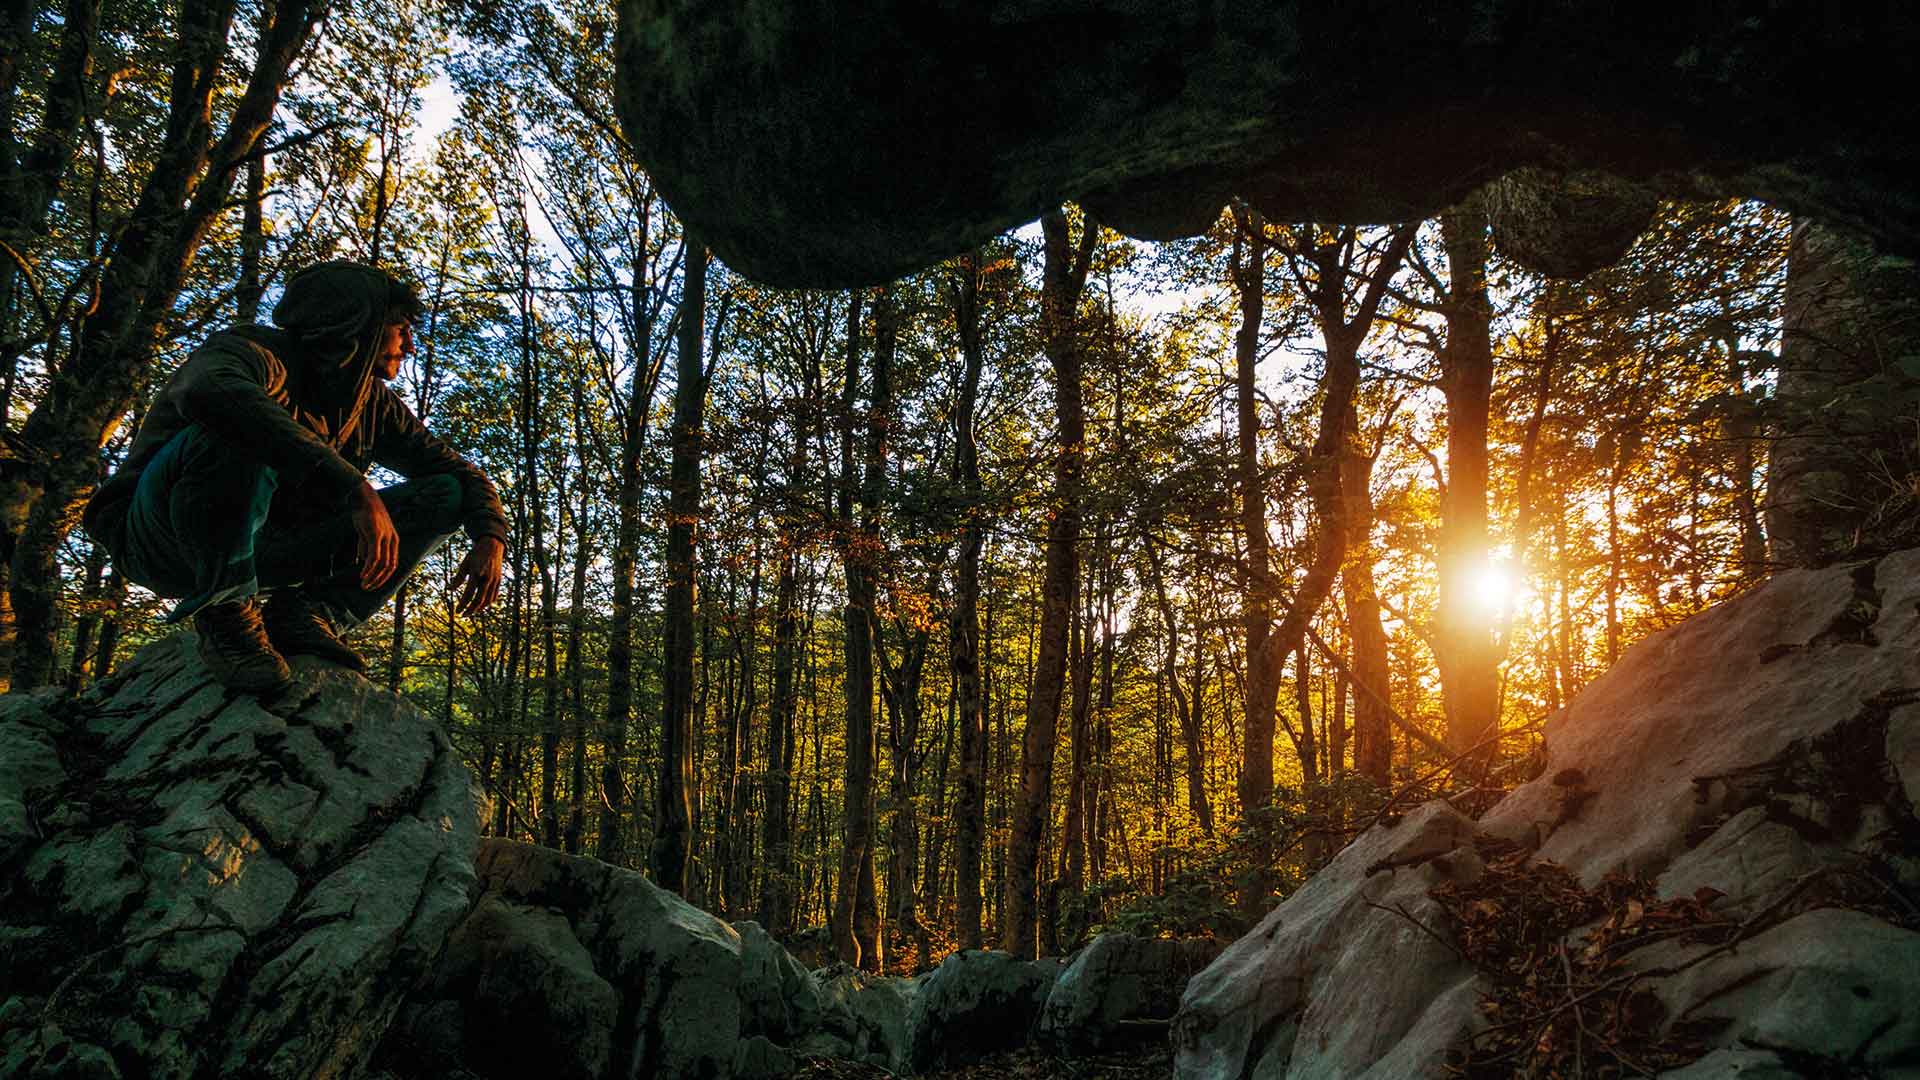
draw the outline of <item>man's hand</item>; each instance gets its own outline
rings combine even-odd
[[[473,615],[491,606],[498,597],[502,575],[504,545],[499,539],[490,536],[478,539],[460,564],[450,586],[460,594],[456,609],[460,615]]]
[[[397,568],[399,539],[383,501],[372,485],[363,481],[350,499],[350,516],[357,538],[357,556],[360,572],[360,585],[363,590],[371,591],[378,588],[390,578]]]

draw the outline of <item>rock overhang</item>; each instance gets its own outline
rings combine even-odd
[[[1066,200],[1080,201],[1101,221],[1143,238],[1166,239],[1204,230],[1229,198],[1243,198],[1272,219],[1383,222],[1426,216],[1516,169],[1526,169],[1495,233],[1507,253],[1554,276],[1575,276],[1619,257],[1660,195],[1756,197],[1862,229],[1891,251],[1920,252],[1920,137],[1906,124],[1920,89],[1898,74],[1920,40],[1920,12],[1865,6],[1788,5],[1762,10],[1700,2],[1658,6],[1584,2],[1435,5],[1396,0],[1366,5],[1151,4],[1138,0],[1002,0],[850,0],[804,5],[767,0],[625,0],[618,42],[620,115],[637,151],[679,216],[735,270],[774,285],[836,286],[883,281],[971,247]]]

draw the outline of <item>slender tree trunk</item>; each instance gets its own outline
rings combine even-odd
[[[694,237],[683,236],[686,254],[672,426],[666,561],[667,565],[660,758],[655,799],[655,833],[649,857],[655,883],[682,896],[688,895],[693,822],[694,747],[693,736],[695,600],[697,573],[695,532],[700,510],[702,429],[707,383],[703,360],[707,253]]]
[[[1757,465],[1755,449],[1759,434],[1756,412],[1745,388],[1750,363],[1762,367],[1770,358],[1765,353],[1736,352],[1736,343],[1729,341],[1729,379],[1738,394],[1726,423],[1727,438],[1732,445],[1733,459],[1730,471],[1735,494],[1735,513],[1739,532],[1740,578],[1743,583],[1756,582],[1767,569],[1766,540],[1762,526],[1759,499],[1754,480]]]
[[[984,358],[980,321],[981,253],[976,251],[961,257],[953,310],[962,346],[964,370],[957,409],[956,478],[966,505],[966,523],[960,540],[949,648],[957,710],[959,765],[955,806],[956,937],[962,950],[982,947],[981,875],[984,835],[987,740],[985,699],[982,690],[981,628],[978,609],[984,526],[975,416]]]
[[[1274,790],[1273,757],[1277,697],[1284,654],[1274,654],[1265,647],[1273,628],[1273,603],[1278,587],[1273,583],[1264,480],[1259,458],[1258,393],[1255,378],[1264,305],[1266,251],[1264,222],[1251,209],[1237,208],[1230,271],[1241,319],[1235,337],[1236,471],[1245,562],[1241,572],[1247,689],[1244,701],[1244,738],[1238,792],[1241,812],[1252,839],[1245,880],[1241,884],[1242,916],[1250,925],[1262,913],[1271,885],[1273,837],[1269,810]]]
[[[733,918],[744,917],[755,905],[751,890],[752,833],[751,810],[753,786],[749,780],[754,767],[752,718],[756,707],[756,663],[763,564],[757,530],[751,553],[752,570],[749,583],[744,636],[736,630],[735,638],[740,655],[739,694],[729,709],[729,761],[726,814],[723,825],[726,852],[722,861],[724,910]],[[755,472],[764,474],[766,446],[763,442]]]
[[[635,266],[631,288],[634,311],[633,370],[625,404],[616,508],[617,522],[611,565],[613,590],[607,651],[608,690],[604,716],[605,742],[595,856],[605,862],[625,866],[628,858],[627,818],[631,797],[626,770],[634,691],[633,644],[635,571],[641,535],[644,485],[641,469],[653,399],[666,352],[655,354],[652,338],[664,304],[648,279],[648,263]],[[647,250],[654,208],[650,201],[639,207],[638,250]]]
[[[1057,870],[1047,896],[1041,919],[1042,951],[1047,955],[1062,955],[1073,932],[1061,923],[1065,915],[1061,907],[1084,890],[1088,820],[1086,809],[1092,765],[1090,688],[1092,677],[1092,634],[1091,589],[1083,587],[1070,635],[1069,676],[1073,696],[1069,717],[1071,746],[1064,816],[1058,836]]]
[[[572,741],[568,815],[565,831],[565,851],[576,855],[582,852],[585,824],[586,755],[587,734],[585,692],[585,666],[583,658],[587,571],[593,545],[589,543],[589,525],[591,485],[583,481],[578,484],[578,501],[573,511],[574,556],[570,586],[565,675]],[[571,421],[573,426],[575,455],[583,463],[587,458],[589,439],[585,406],[585,374],[583,366],[575,364],[571,385]]]
[[[767,759],[762,825],[763,870],[758,911],[760,921],[772,935],[783,936],[791,931],[795,899],[789,823],[797,697],[794,668],[798,625],[797,538],[783,528],[780,538],[780,560],[775,593],[772,696],[767,733]],[[795,482],[804,466],[804,439],[796,432],[794,454],[789,465],[789,479]]]
[[[84,682],[95,630],[102,621],[103,577],[107,562],[105,548],[95,543],[90,550],[85,563],[85,574],[82,594],[89,609],[77,619],[74,628],[72,651],[65,682],[68,694],[78,693]]]
[[[925,631],[916,631],[904,650],[904,656],[898,667],[886,667],[884,651],[880,652],[885,676],[883,680],[889,723],[890,770],[888,799],[891,819],[888,862],[888,914],[893,931],[915,946],[919,960],[925,963],[927,942],[920,922],[916,890],[921,844],[920,822],[914,797],[918,787],[919,741],[923,718],[920,698],[929,636]]]
[[[891,371],[897,326],[892,291],[883,290],[874,310],[873,368],[865,437],[865,472],[856,492],[853,452],[853,404],[857,396],[859,304],[850,304],[844,409],[846,422],[841,445],[842,481],[840,513],[846,536],[845,569],[846,753],[843,792],[843,843],[840,862],[840,885],[833,928],[838,958],[871,971],[880,969],[878,917],[874,878],[876,730],[873,711],[875,683],[874,650],[879,541],[879,504],[884,482],[892,404]],[[857,531],[852,523],[855,502],[860,510]]]
[[[1041,857],[1040,844],[1051,796],[1055,743],[1065,680],[1069,625],[1077,597],[1079,572],[1077,548],[1080,526],[1085,424],[1081,377],[1083,347],[1078,307],[1098,235],[1098,224],[1085,219],[1077,247],[1069,247],[1067,217],[1057,209],[1042,216],[1045,256],[1042,292],[1042,329],[1045,350],[1054,375],[1057,422],[1052,519],[1047,530],[1041,623],[1026,713],[1020,777],[1006,859],[1003,949],[1017,957],[1031,959],[1035,954],[1037,923],[1035,886]]]
[[[1179,677],[1179,625],[1166,589],[1163,562],[1156,539],[1149,533],[1144,536],[1154,594],[1167,635],[1163,679],[1172,699],[1177,724],[1181,734],[1186,762],[1185,772],[1188,804],[1204,835],[1212,837],[1214,830],[1212,812],[1206,793],[1200,725],[1197,718],[1198,702],[1190,703]],[[1199,632],[1196,628],[1196,655],[1200,650]]]
[[[260,302],[264,292],[262,265],[265,251],[264,210],[266,167],[266,155],[256,154],[247,161],[245,168],[242,229],[240,239],[240,274],[236,289],[236,312],[238,321],[244,323],[258,322]]]

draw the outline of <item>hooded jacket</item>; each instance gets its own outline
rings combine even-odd
[[[407,288],[383,270],[344,259],[314,266],[293,277],[273,314],[275,326],[240,324],[213,335],[174,373],[153,403],[124,461],[88,503],[82,519],[88,533],[114,550],[143,470],[174,435],[195,423],[277,472],[276,517],[283,509],[302,517],[341,509],[370,464],[380,464],[410,479],[445,474],[461,484],[463,525],[469,537],[507,540],[507,523],[497,492],[481,470],[431,434],[392,389],[374,376],[378,344],[389,314],[411,300]]]

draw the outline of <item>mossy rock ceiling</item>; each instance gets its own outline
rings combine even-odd
[[[626,0],[619,37],[620,115],[640,155],[674,208],[729,266],[771,284],[832,286],[881,281],[949,256],[1070,198],[1120,230],[1151,239],[1188,235],[1206,227],[1229,197],[1244,197],[1273,220],[1386,222],[1430,214],[1518,167],[1603,172],[1632,182],[1612,207],[1590,182],[1575,197],[1521,200],[1573,216],[1567,251],[1556,250],[1550,225],[1525,227],[1513,253],[1554,274],[1579,273],[1612,256],[1653,194],[1754,196],[1863,229],[1892,251],[1920,251],[1920,139],[1913,81],[1902,73],[1920,41],[1920,10],[1889,5],[1525,3],[1515,0],[1446,4],[1393,0],[1364,4],[1014,0]]]

